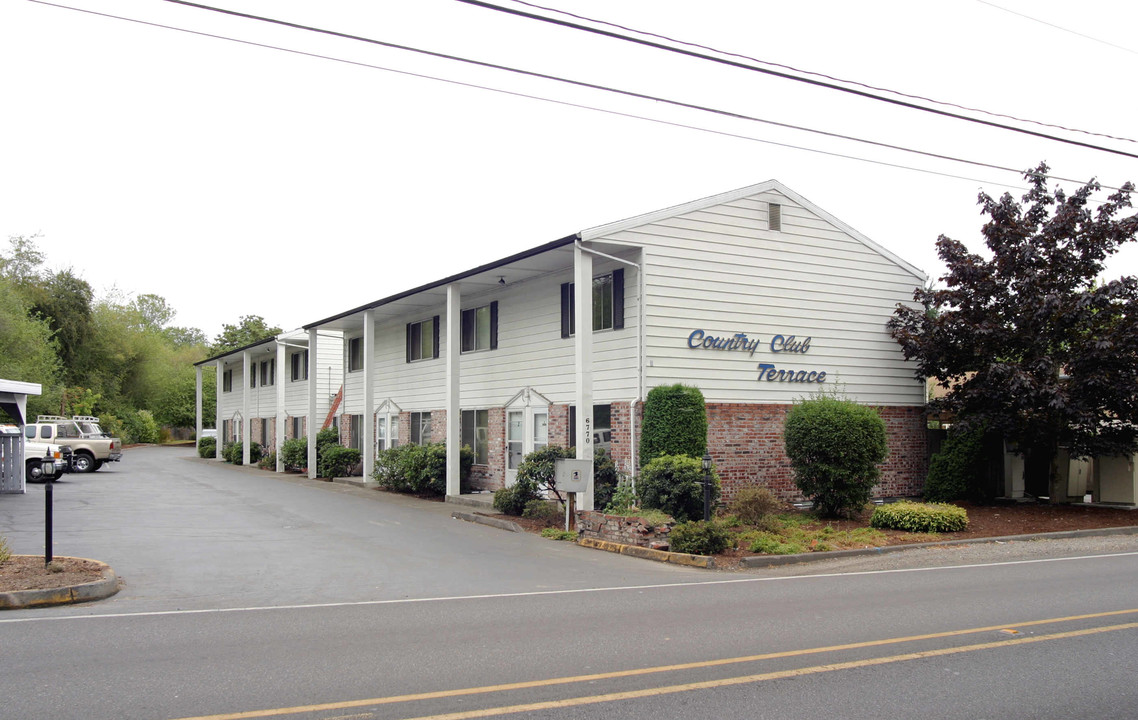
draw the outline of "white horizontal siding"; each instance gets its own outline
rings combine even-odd
[[[646,246],[646,386],[681,382],[697,385],[711,402],[789,403],[820,388],[819,384],[758,381],[759,363],[773,364],[779,369],[826,371],[826,387],[837,387],[859,402],[888,405],[924,404],[924,388],[884,327],[898,302],[908,302],[920,280],[904,267],[781,194],[767,193],[617,232],[611,240]],[[753,356],[741,351],[689,349],[686,338],[697,328],[713,336],[729,337],[741,332],[762,342]],[[771,352],[770,341],[778,334],[812,338],[806,354]],[[767,230],[766,208],[768,200],[782,205],[782,232]]]

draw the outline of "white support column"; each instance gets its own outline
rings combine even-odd
[[[371,481],[375,460],[374,416],[375,412],[375,373],[374,350],[375,334],[374,309],[368,308],[364,313],[363,355],[364,369],[364,403],[361,445],[363,468],[363,480],[366,484]]]
[[[460,496],[461,419],[460,396],[461,310],[461,293],[458,283],[447,286],[446,315],[446,430],[446,496]]]
[[[195,440],[200,442],[202,434],[203,426],[202,409],[203,411],[203,379],[202,366],[199,365],[195,367]]]
[[[316,434],[319,430],[317,417],[318,409],[317,401],[318,397],[318,342],[316,329],[309,329],[308,396],[308,412],[306,423],[308,478],[315,479],[317,470],[316,461]]]
[[[275,472],[284,473],[284,466],[282,454],[282,448],[285,434],[286,414],[286,389],[284,380],[285,376],[286,356],[286,345],[278,340],[276,350],[275,372],[276,406],[274,436],[274,450],[276,459]]]
[[[224,425],[222,415],[222,405],[225,364],[223,360],[217,360],[215,378],[216,391],[215,395],[216,399],[215,404],[215,426],[217,434],[215,446],[215,459],[219,460],[222,459],[222,450],[225,439],[222,433]]]
[[[242,356],[243,364],[243,376],[242,380],[243,390],[242,421],[241,439],[242,445],[242,461],[245,466],[250,465],[251,449],[251,430],[250,407],[251,399],[250,384],[251,372],[255,372],[255,364],[250,362],[250,351],[244,351]]]
[[[576,326],[574,330],[575,346],[576,400],[576,436],[578,440],[576,451],[577,459],[592,461],[594,456],[593,435],[593,315],[592,291],[593,277],[593,267],[592,256],[578,247],[574,247],[574,310]],[[581,510],[593,510],[593,486],[591,482],[588,491],[578,497],[577,507]]]

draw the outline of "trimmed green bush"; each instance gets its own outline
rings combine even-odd
[[[282,443],[281,452],[282,461],[286,470],[297,471],[303,470],[308,467],[307,456],[307,437],[302,437],[286,440]]]
[[[276,451],[271,451],[261,456],[258,464],[261,469],[270,470],[275,470],[276,466]]]
[[[239,465],[243,464],[243,442],[228,442],[223,445],[222,456],[225,461],[235,465]]]
[[[744,488],[738,492],[731,506],[732,511],[740,521],[752,525],[757,525],[763,522],[764,518],[777,512],[783,508],[783,504],[768,488]]]
[[[910,532],[924,532],[928,533],[953,532],[966,529],[968,524],[967,512],[964,508],[942,503],[916,503],[903,501],[877,507],[871,516],[870,525],[875,528],[904,530]]]
[[[152,414],[147,410],[138,410],[138,411],[126,414],[123,419],[125,435],[122,439],[128,443],[157,443],[160,438],[159,427]]]
[[[661,510],[681,522],[703,518],[703,471],[700,459],[682,455],[665,455],[654,459],[642,467],[640,477],[637,483],[637,491],[642,507]],[[713,508],[721,492],[717,473],[712,468],[711,504]]]
[[[216,454],[216,438],[212,437],[198,439],[198,446],[197,451],[200,458],[214,458]]]
[[[887,438],[884,423],[875,410],[849,400],[823,394],[796,404],[788,414],[784,428],[784,438],[787,454],[791,461],[797,487],[804,495],[813,500],[815,512],[828,517],[849,517],[860,511],[870,499],[872,490],[881,475],[878,466],[887,456]]]
[[[686,455],[699,458],[706,452],[708,427],[704,396],[698,388],[677,384],[669,386],[658,386],[649,391],[644,403],[640,447],[640,465],[644,468],[653,458],[669,455]]]
[[[333,478],[346,476],[350,473],[352,466],[359,464],[361,457],[360,449],[348,448],[338,444],[326,444],[322,453],[318,453],[317,476],[323,478]]]
[[[708,522],[700,520],[677,524],[671,530],[669,537],[670,551],[700,555],[712,555],[720,553],[727,549],[731,544],[731,534],[725,527],[713,520]]]
[[[924,500],[931,502],[943,502],[966,499],[979,499],[980,490],[984,477],[984,429],[978,428],[965,432],[950,430],[941,450],[932,456],[924,490]]]
[[[564,515],[556,503],[545,500],[537,499],[527,503],[521,516],[531,519],[547,522],[551,522],[561,520]]]
[[[397,492],[442,496],[446,491],[446,443],[435,443],[423,446],[411,444],[401,445],[378,453],[373,477],[383,488]],[[474,462],[473,452],[469,446],[463,446],[460,451],[460,491],[464,491]]]

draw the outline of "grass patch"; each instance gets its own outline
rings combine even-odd
[[[732,532],[735,547],[753,553],[778,555],[806,553],[882,546],[888,544],[888,536],[882,531],[869,527],[837,528],[829,521],[822,520],[809,513],[784,513],[765,517],[756,525],[747,525],[734,518],[723,524]]]
[[[577,537],[577,531],[568,531],[555,528],[546,528],[541,531],[542,537],[560,541],[575,541]]]

